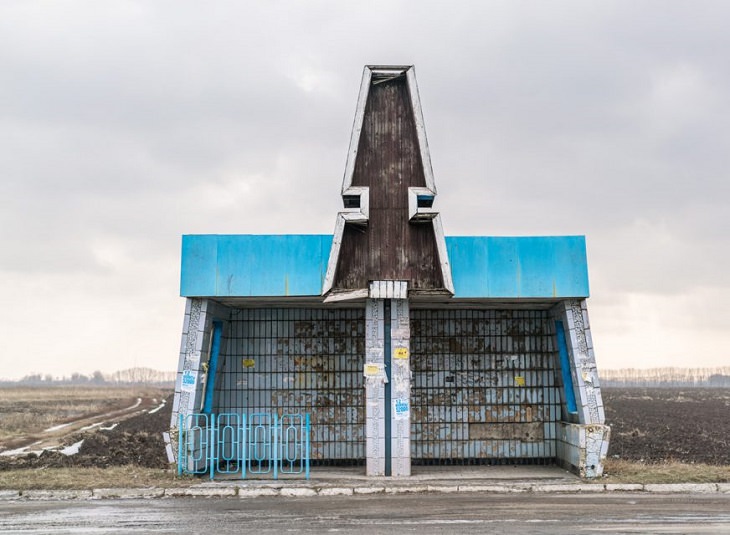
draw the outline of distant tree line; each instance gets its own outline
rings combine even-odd
[[[598,369],[602,387],[691,387],[730,388],[730,367],[696,368],[663,367],[646,369],[633,368],[613,369]],[[155,370],[150,368],[136,367],[105,374],[98,370],[89,375],[74,373],[69,376],[55,377],[50,374],[32,373],[16,381],[0,381],[0,386],[15,385],[40,386],[67,385],[107,386],[122,385],[146,385],[170,387],[175,384],[176,372]]]
[[[16,381],[0,381],[0,385],[52,386],[101,386],[130,385],[173,386],[176,378],[176,372],[155,370],[150,368],[136,367],[105,374],[98,370],[89,375],[74,373],[69,376],[55,377],[50,374],[35,373],[27,375]]]
[[[599,369],[599,375],[602,386],[611,387],[697,387],[720,388],[730,388],[730,367],[696,368],[663,367],[646,369],[628,368],[611,370],[607,369]]]

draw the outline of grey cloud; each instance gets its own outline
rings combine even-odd
[[[148,304],[159,284],[138,280],[150,265],[176,272],[181,233],[332,232],[362,66],[366,63],[415,63],[445,229],[448,234],[587,234],[595,295],[638,293],[674,295],[702,288],[728,288],[723,267],[730,262],[727,209],[730,130],[726,119],[730,96],[728,5],[723,2],[618,2],[482,3],[404,2],[334,3],[148,2],[71,2],[59,5],[24,0],[0,5],[0,245],[0,270],[17,281],[66,276],[70,286],[84,288],[83,277],[110,278]]]

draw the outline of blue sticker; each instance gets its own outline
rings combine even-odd
[[[183,390],[190,390],[195,388],[196,381],[197,377],[197,373],[195,373],[189,370],[183,372],[181,384]]]
[[[398,398],[394,400],[394,409],[396,419],[403,419],[408,418],[409,414],[409,400],[405,398]]]

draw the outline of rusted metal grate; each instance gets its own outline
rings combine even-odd
[[[453,464],[550,463],[556,456],[556,423],[560,418],[560,401],[556,379],[557,359],[554,341],[554,326],[547,311],[501,310],[416,310],[411,310],[412,394],[412,458],[414,464]]]
[[[248,412],[311,413],[311,464],[363,464],[365,459],[363,366],[364,362],[364,309],[235,309],[232,314],[225,338],[217,391],[216,412]]]

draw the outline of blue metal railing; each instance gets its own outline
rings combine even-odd
[[[276,413],[228,413],[214,414],[195,413],[186,416],[180,413],[178,424],[178,474],[208,474],[211,480],[217,474],[238,475],[243,479],[249,474],[263,475],[268,474],[277,479],[280,473],[290,475],[303,474],[307,480],[310,474],[310,414],[285,414],[280,416]]]

